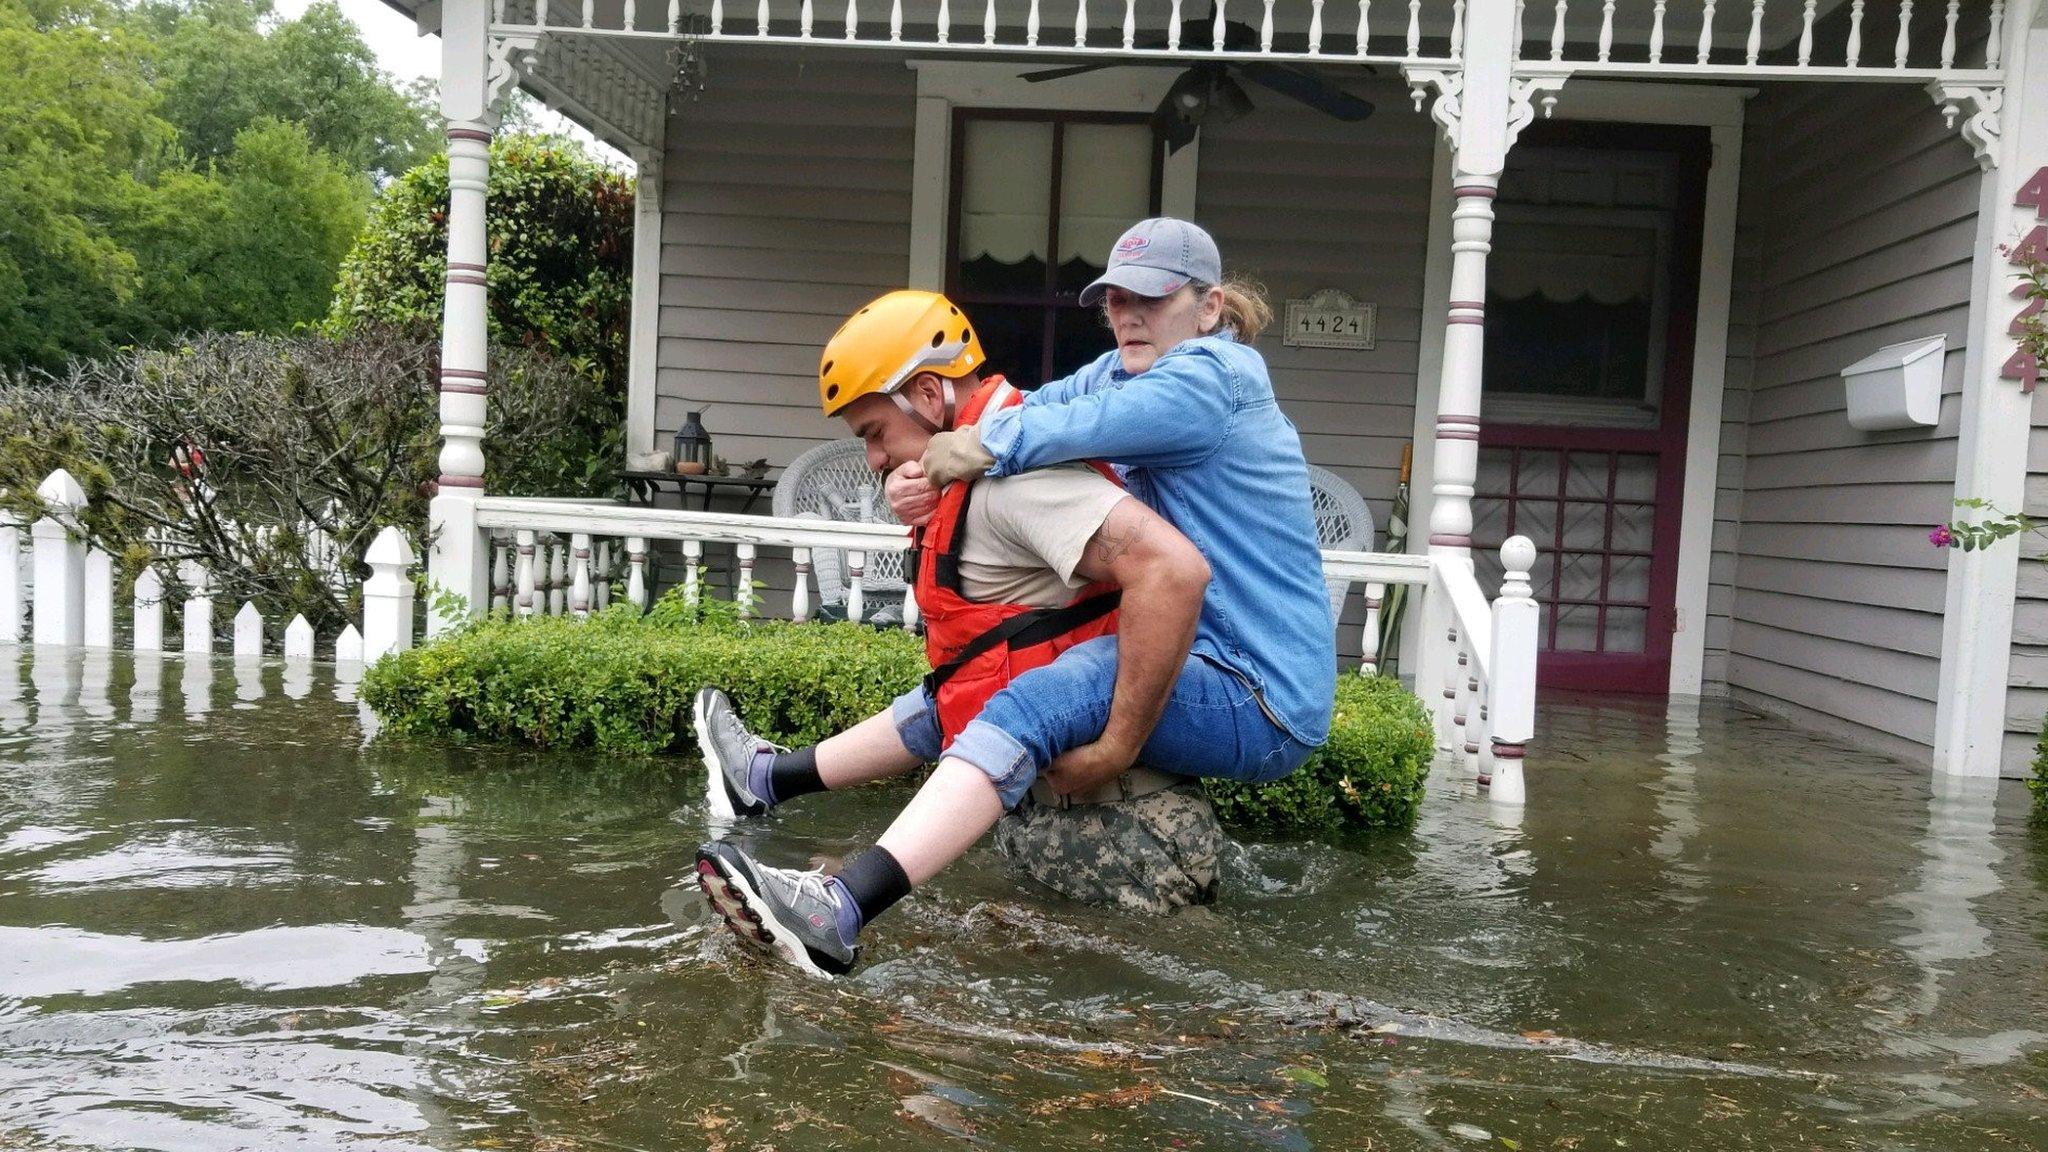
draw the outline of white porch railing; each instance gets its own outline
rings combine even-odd
[[[652,541],[674,541],[684,554],[684,596],[703,596],[699,573],[707,544],[733,548],[735,594],[744,615],[764,610],[753,587],[763,548],[786,550],[796,573],[788,604],[790,619],[809,620],[813,614],[810,572],[816,549],[844,549],[849,580],[848,619],[864,619],[863,572],[870,554],[906,547],[907,529],[891,526],[657,509],[600,502],[486,496],[477,500],[477,526],[491,535],[492,607],[522,615],[582,615],[601,608],[616,559],[624,557],[625,596],[644,610],[651,582],[646,568]],[[1431,701],[1440,748],[1462,758],[1468,772],[1500,802],[1522,804],[1525,792],[1521,766],[1524,747],[1533,738],[1537,613],[1528,578],[1537,553],[1526,537],[1512,537],[1501,550],[1506,575],[1501,596],[1489,604],[1466,562],[1439,562],[1426,555],[1324,551],[1324,577],[1362,584],[1368,612],[1360,632],[1361,673],[1378,669],[1379,608],[1387,584],[1409,584],[1417,620],[1427,597],[1440,597],[1449,607],[1441,701]],[[913,627],[917,618],[914,600],[905,599],[904,626]],[[1417,684],[1417,691],[1430,701],[1433,686]]]

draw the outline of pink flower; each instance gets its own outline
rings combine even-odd
[[[1955,545],[1955,538],[1948,525],[1941,525],[1935,527],[1929,534],[1929,540],[1932,545],[1939,548],[1951,547]]]

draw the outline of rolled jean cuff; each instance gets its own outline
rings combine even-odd
[[[1025,746],[1007,733],[979,718],[969,724],[945,751],[946,757],[960,759],[974,766],[986,775],[997,790],[1006,811],[1015,808],[1036,778],[1037,770]]]
[[[935,703],[927,691],[920,686],[903,693],[892,702],[890,712],[898,734],[906,750],[926,762],[939,760],[943,747],[943,739]]]

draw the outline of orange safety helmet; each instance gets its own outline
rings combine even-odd
[[[834,416],[854,400],[869,394],[889,395],[908,408],[896,391],[916,374],[929,372],[951,381],[979,370],[987,357],[966,315],[943,295],[931,291],[899,290],[880,296],[850,317],[824,347],[819,370],[821,405],[825,416]]]

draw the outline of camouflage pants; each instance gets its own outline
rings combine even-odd
[[[1153,914],[1214,901],[1225,836],[1199,782],[1189,781],[1134,799],[1056,808],[1042,804],[1029,794],[996,825],[994,843],[1013,869],[1072,899]]]

